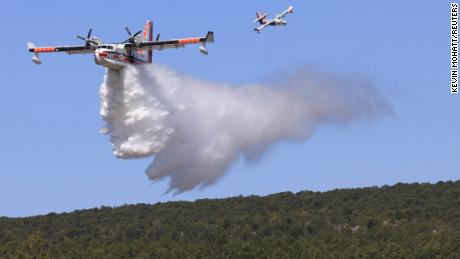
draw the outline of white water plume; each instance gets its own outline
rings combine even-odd
[[[120,71],[107,70],[100,90],[101,102],[101,114],[106,123],[106,127],[103,131],[110,136],[114,155],[120,158],[138,158],[154,155],[154,160],[145,172],[151,180],[157,180],[167,177],[171,179],[169,191],[178,193],[212,184],[227,171],[231,164],[241,156],[247,159],[259,158],[268,148],[281,141],[305,141],[319,125],[348,123],[361,118],[372,118],[389,111],[388,106],[371,83],[361,80],[341,80],[334,77],[311,72],[307,69],[301,69],[290,75],[278,75],[270,86],[260,85],[234,86],[202,80],[181,75],[172,70],[159,65],[147,65],[145,66],[129,66]]]

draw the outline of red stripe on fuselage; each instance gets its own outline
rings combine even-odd
[[[131,63],[140,64],[147,63],[147,62],[140,60],[134,59],[134,60],[130,58],[130,57],[123,54],[108,52],[99,52],[98,55],[103,58],[110,59],[127,63]]]

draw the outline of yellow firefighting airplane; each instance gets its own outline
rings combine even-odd
[[[159,40],[160,34],[158,34],[155,41],[153,41],[153,22],[147,20],[143,31],[139,31],[133,34],[126,26],[125,28],[129,36],[128,39],[121,43],[106,44],[96,37],[91,36],[92,30],[91,28],[86,37],[76,35],[76,37],[85,41],[86,45],[74,46],[35,47],[32,43],[28,43],[29,52],[35,53],[32,59],[34,63],[41,64],[39,57],[39,53],[59,52],[66,52],[69,54],[79,54],[94,53],[95,63],[111,69],[118,70],[129,64],[135,64],[152,63],[152,50],[161,50],[171,48],[178,48],[183,47],[188,44],[200,44],[199,50],[202,54],[207,55],[208,51],[205,44],[214,42],[214,33],[209,31],[206,37],[201,37],[177,39],[162,41]]]

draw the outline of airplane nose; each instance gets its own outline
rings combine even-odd
[[[102,60],[107,57],[107,54],[104,52],[100,50],[95,50],[94,54],[95,58],[95,63],[99,65],[100,65]]]
[[[95,53],[98,58],[105,58],[107,57],[107,53],[105,51],[97,50],[96,49]]]

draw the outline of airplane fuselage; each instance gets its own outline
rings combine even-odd
[[[267,24],[268,25],[272,26],[287,25],[287,21],[284,19],[280,18],[276,18],[272,20],[265,19],[261,20],[260,24],[261,23],[263,25]]]
[[[135,53],[129,53],[135,50],[127,50],[124,48],[124,44],[108,44],[99,46],[94,52],[95,59],[95,63],[110,69],[118,70],[122,68],[128,64],[142,64],[149,63],[136,57]],[[145,51],[143,50],[137,50],[140,51]]]
[[[270,25],[276,26],[283,25],[287,25],[287,21],[285,19],[279,18],[275,18]]]

